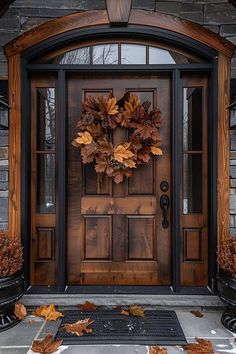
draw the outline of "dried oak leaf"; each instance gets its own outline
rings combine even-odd
[[[22,303],[16,303],[15,306],[14,313],[17,319],[22,320],[26,317],[27,313],[27,311],[25,307]]]
[[[151,151],[153,155],[162,155],[162,150],[160,148],[153,146],[151,146]]]
[[[149,354],[167,354],[167,349],[165,348],[161,348],[157,346],[153,347],[149,347]]]
[[[31,350],[34,352],[38,353],[47,354],[55,353],[63,342],[63,340],[60,340],[54,341],[52,335],[48,335],[42,340],[34,340],[32,344]]]
[[[211,341],[199,338],[196,337],[195,339],[197,343],[191,343],[183,346],[183,349],[189,354],[214,354],[213,346],[211,342]]]
[[[198,310],[194,310],[190,311],[194,316],[198,318],[202,318],[203,316],[203,314]]]
[[[76,143],[78,144],[82,144],[86,145],[91,143],[93,139],[90,133],[86,131],[84,132],[80,132],[79,131],[78,136],[75,140]]]
[[[114,115],[118,114],[118,107],[116,98],[110,98],[107,103],[107,111],[108,115]]]
[[[86,333],[91,333],[94,331],[90,328],[87,328],[90,324],[94,322],[94,320],[92,320],[89,318],[85,318],[85,319],[77,321],[77,322],[70,324],[65,324],[64,328],[67,333],[70,333],[75,334],[78,336],[83,336],[85,332]]]
[[[96,143],[93,141],[91,144],[83,146],[81,149],[81,152],[82,160],[84,164],[92,162],[94,158],[98,148]]]
[[[79,307],[84,310],[96,310],[97,308],[97,307],[94,303],[87,301],[86,300],[84,304],[80,304]]]
[[[56,320],[61,317],[63,317],[63,314],[55,309],[55,305],[54,304],[50,304],[49,306],[42,305],[32,312],[33,315],[39,317],[43,317],[48,321],[52,321]]]
[[[131,315],[132,314],[133,316],[144,317],[145,317],[144,308],[140,306],[136,305],[130,305],[129,310]]]
[[[130,144],[131,143],[126,143],[122,145],[117,145],[114,149],[114,159],[119,162],[122,163],[125,161],[123,160],[129,159],[135,156],[133,152],[129,150]]]

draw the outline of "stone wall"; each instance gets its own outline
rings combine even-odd
[[[2,18],[0,18],[0,79],[7,79],[7,64],[3,49],[5,44],[23,32],[29,29],[53,18],[60,17],[78,11],[82,11],[105,8],[105,0],[35,0],[31,1],[27,0],[15,0]],[[210,30],[219,34],[236,44],[236,8],[226,0],[168,0],[164,1],[146,0],[133,0],[132,4],[133,8],[145,9],[169,14],[201,24]],[[0,131],[0,148],[4,149],[0,151],[0,227],[5,224],[7,217],[7,181],[8,177],[6,156],[7,152],[6,141],[7,139],[5,131]],[[236,158],[231,160],[230,172],[231,174],[231,233],[236,233]],[[236,51],[232,61],[231,78],[236,78]],[[232,149],[236,148],[236,134],[231,134],[231,143]]]

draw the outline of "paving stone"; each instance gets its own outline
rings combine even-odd
[[[179,16],[180,15],[181,5],[180,3],[176,2],[169,2],[171,3],[159,1],[156,4],[156,11],[163,13],[164,13],[172,15]]]
[[[236,195],[230,195],[230,214],[236,214]]]
[[[130,346],[126,345],[100,345],[92,346],[88,345],[86,346],[69,346],[67,349],[63,350],[63,354],[68,354],[66,353],[73,354],[123,354],[147,354],[149,349],[145,346],[131,345]]]
[[[37,318],[32,316],[27,316],[25,319],[15,326],[7,331],[1,332],[0,339],[0,348],[3,346],[13,346],[11,347],[18,346],[30,346],[38,331],[42,325],[43,322],[41,318]],[[36,321],[32,324],[28,323],[32,318]]]
[[[236,178],[236,166],[230,166],[230,177],[232,178]]]
[[[132,3],[132,8],[145,9],[150,10],[154,10],[155,8],[155,0],[144,0],[146,1],[140,0],[133,0]]]
[[[6,170],[0,170],[0,182],[7,182],[8,180],[8,171]]]
[[[8,188],[8,182],[1,182],[0,180],[0,191],[6,191]]]
[[[61,321],[61,319],[59,319],[55,321],[45,321],[43,328],[38,337],[38,339],[43,339],[46,335],[51,334],[55,334],[57,331],[60,325]]]
[[[18,348],[7,347],[1,348],[0,346],[0,354],[25,354],[27,353],[29,348],[31,347],[27,346],[24,346],[26,347]]]
[[[7,159],[8,157],[8,147],[0,147],[0,159]]]
[[[218,25],[225,24],[235,24],[236,20],[236,9],[232,4],[228,4],[224,3],[226,4],[206,4],[205,8],[204,17],[204,23],[207,24],[220,24]]]
[[[202,318],[198,318],[194,316],[189,312],[179,311],[177,310],[176,312],[180,323],[187,339],[198,337],[203,338],[201,337],[212,339],[217,339],[221,338],[226,339],[234,336],[222,326],[221,322],[221,318],[222,312],[209,312],[205,311]]]

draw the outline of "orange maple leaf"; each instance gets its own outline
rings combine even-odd
[[[131,143],[126,143],[122,145],[117,145],[114,149],[114,159],[122,164],[125,159],[129,159],[135,156],[133,152],[129,150],[130,144]]]
[[[162,155],[162,150],[160,148],[153,146],[151,146],[151,151],[153,155]]]
[[[118,112],[118,107],[116,98],[110,98],[107,103],[107,113],[110,115],[116,115]]]
[[[196,337],[195,339],[197,343],[190,343],[186,345],[183,346],[183,349],[189,354],[214,354],[214,351],[213,346],[210,340],[207,340],[199,338]]]
[[[86,131],[84,132],[80,132],[79,131],[78,136],[75,140],[76,143],[78,144],[82,144],[86,145],[91,143],[93,139],[90,133]]]
[[[153,347],[150,347],[149,350],[149,354],[167,354],[167,349],[165,348],[161,348],[157,346]]]
[[[63,317],[63,314],[60,312],[56,311],[54,303],[49,305],[50,306],[42,305],[32,312],[33,315],[39,317],[43,317],[48,321],[52,321],[56,320],[61,317]]]
[[[88,310],[96,310],[97,308],[97,306],[91,302],[87,301],[86,300],[84,304],[80,304],[79,306],[81,309]]]

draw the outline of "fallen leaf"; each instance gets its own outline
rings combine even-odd
[[[144,317],[145,317],[144,310],[144,308],[140,306],[136,305],[130,305],[129,310],[131,315],[132,314],[133,316]]]
[[[209,354],[214,354],[213,346],[210,340],[207,340],[199,338],[196,337],[195,339],[197,343],[190,343],[186,345],[183,346],[183,349],[189,354],[202,354],[200,353]]]
[[[93,139],[90,133],[86,131],[84,132],[80,132],[79,131],[78,136],[75,140],[76,143],[78,144],[82,144],[87,145],[91,143]]]
[[[118,112],[118,107],[116,98],[110,98],[107,103],[107,113],[110,115],[116,115]]]
[[[32,326],[36,321],[35,320],[30,320],[29,322]]]
[[[54,340],[52,335],[48,335],[42,340],[34,340],[32,344],[31,350],[34,352],[38,353],[47,354],[55,353],[61,344],[62,344],[63,340],[59,340],[55,341]]]
[[[198,318],[202,318],[203,316],[203,314],[198,310],[192,310],[194,311],[190,311],[194,316]]]
[[[162,150],[161,149],[154,146],[151,146],[151,151],[153,155],[162,155]]]
[[[127,310],[124,309],[120,311],[121,314],[127,316],[131,315],[129,314],[131,313]]]
[[[50,304],[49,306],[42,305],[32,312],[33,315],[39,317],[43,317],[48,321],[52,321],[56,320],[61,317],[63,317],[63,314],[60,312],[56,311],[55,306],[54,304]]]
[[[161,348],[156,346],[154,347],[149,347],[149,354],[167,354],[167,349],[165,348]]]
[[[26,317],[27,313],[27,311],[25,307],[22,303],[16,303],[15,306],[14,313],[17,319],[22,320]]]
[[[123,307],[125,306],[122,305],[118,305],[114,307],[111,309],[118,311],[122,311]]]
[[[94,320],[92,320],[89,318],[85,318],[85,319],[77,321],[77,322],[70,324],[65,324],[64,328],[67,333],[70,333],[75,334],[78,336],[83,336],[85,332],[86,333],[91,333],[94,331],[90,328],[87,328],[90,324],[94,322]]]
[[[97,308],[97,306],[91,302],[87,301],[86,300],[84,304],[80,304],[79,306],[81,309],[88,310],[96,310]]]

